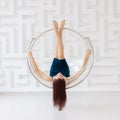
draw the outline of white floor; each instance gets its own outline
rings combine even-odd
[[[0,93],[0,120],[120,120],[120,93],[73,93],[71,92],[66,94],[68,94],[68,100],[66,106],[63,111],[59,112],[59,111],[53,108],[52,103],[52,93]]]

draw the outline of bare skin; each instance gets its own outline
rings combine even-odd
[[[64,48],[62,39],[62,35],[65,23],[65,20],[63,20],[60,25],[60,28],[58,28],[58,23],[55,21],[53,21],[55,34],[56,34],[57,41],[56,46],[55,58],[62,59],[64,59]]]
[[[68,78],[64,76],[60,73],[59,72],[56,76],[52,77],[47,75],[39,69],[32,54],[32,51],[29,52],[29,58],[31,63],[34,70],[38,75],[40,77],[45,80],[53,81],[55,79],[59,79],[57,78],[63,79],[67,81],[69,81],[69,83],[73,81],[79,77],[84,71],[86,68],[87,63],[90,55],[91,54],[91,50],[89,49],[85,51],[87,52],[86,53],[84,58],[84,62],[81,69],[74,75],[69,77]],[[56,45],[55,58],[62,59],[64,59],[64,47],[62,39],[62,35],[64,28],[65,24],[65,20],[63,20],[62,22],[61,20],[60,27],[58,27],[58,23],[55,21],[53,21],[54,29],[57,40]]]

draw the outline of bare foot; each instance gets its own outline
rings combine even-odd
[[[53,20],[54,29],[57,34],[58,32],[58,25],[57,21]]]
[[[65,20],[62,20],[60,24],[60,30],[63,31],[65,24]]]

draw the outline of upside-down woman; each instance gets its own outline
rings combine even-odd
[[[56,37],[57,40],[56,45],[55,55],[52,62],[50,70],[50,74],[49,76],[47,75],[39,69],[32,54],[32,51],[29,52],[29,58],[31,63],[34,70],[37,74],[40,77],[45,80],[52,81],[53,83],[53,100],[54,106],[59,108],[59,110],[63,110],[61,109],[65,106],[67,98],[66,93],[66,86],[68,85],[76,79],[85,71],[87,62],[88,62],[89,57],[91,53],[91,51],[90,49],[86,50],[86,54],[85,55],[83,64],[81,69],[74,75],[70,75],[70,70],[64,55],[64,47],[62,39],[62,35],[64,28],[65,24],[65,20],[61,21],[60,26],[59,28],[58,25],[57,21],[54,20],[53,23],[55,33]]]

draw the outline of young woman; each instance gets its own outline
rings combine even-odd
[[[91,51],[89,48],[86,52],[83,65],[82,66],[81,70],[80,70],[74,75],[70,76],[70,70],[66,60],[64,56],[64,46],[62,40],[62,34],[64,29],[65,21],[64,19],[63,21],[61,21],[60,27],[58,27],[58,23],[55,21],[53,21],[54,29],[56,36],[57,39],[56,46],[55,56],[52,62],[50,70],[50,76],[47,75],[39,69],[36,63],[31,51],[29,53],[29,58],[31,63],[34,70],[41,78],[45,80],[52,81],[53,83],[53,100],[54,106],[58,107],[60,111],[65,106],[67,97],[66,96],[66,86],[68,85],[76,79],[83,73],[86,68],[86,65],[89,58],[90,53],[91,55]]]

